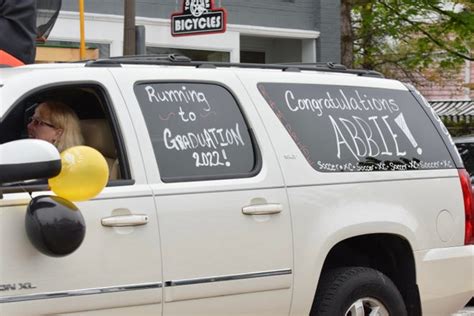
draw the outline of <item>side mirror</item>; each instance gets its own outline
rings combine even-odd
[[[50,143],[42,140],[32,139],[23,139],[0,144],[0,184],[34,179],[45,179],[53,177],[59,174],[61,170],[61,159],[58,150]]]
[[[25,230],[30,241],[36,249],[47,256],[62,257],[69,255],[78,249],[84,239],[86,230],[85,221],[79,209],[71,202],[61,197],[44,195],[32,198],[27,208],[25,216]],[[25,139],[10,142],[0,145],[0,183],[15,182],[34,179],[48,179],[56,176],[60,173],[62,165],[60,155],[57,149],[51,143],[41,140]]]

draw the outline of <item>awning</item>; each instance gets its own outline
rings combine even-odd
[[[441,117],[445,117],[452,120],[457,121],[461,119],[468,121],[471,121],[471,119],[474,119],[474,100],[448,100],[444,101],[430,101],[430,104],[437,114]]]

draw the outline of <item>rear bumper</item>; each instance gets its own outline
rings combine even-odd
[[[436,316],[436,315],[445,316],[450,315],[461,309],[474,295],[474,245],[468,246],[432,249],[424,251],[416,251],[414,254],[416,263],[417,275],[417,283],[419,288],[422,306],[423,315]]]

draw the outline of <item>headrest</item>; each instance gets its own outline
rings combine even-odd
[[[87,119],[80,121],[82,133],[85,141],[84,145],[92,147],[96,149],[104,155],[104,156],[115,159],[117,155],[116,154],[116,150],[111,130],[107,120],[103,119]]]

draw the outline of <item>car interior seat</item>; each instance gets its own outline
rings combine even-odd
[[[113,136],[109,125],[106,119],[85,119],[80,121],[82,131],[84,139],[84,145],[92,147],[98,150],[104,157],[107,162],[109,169],[109,180],[115,180],[120,178],[119,162],[118,162],[116,149]]]

